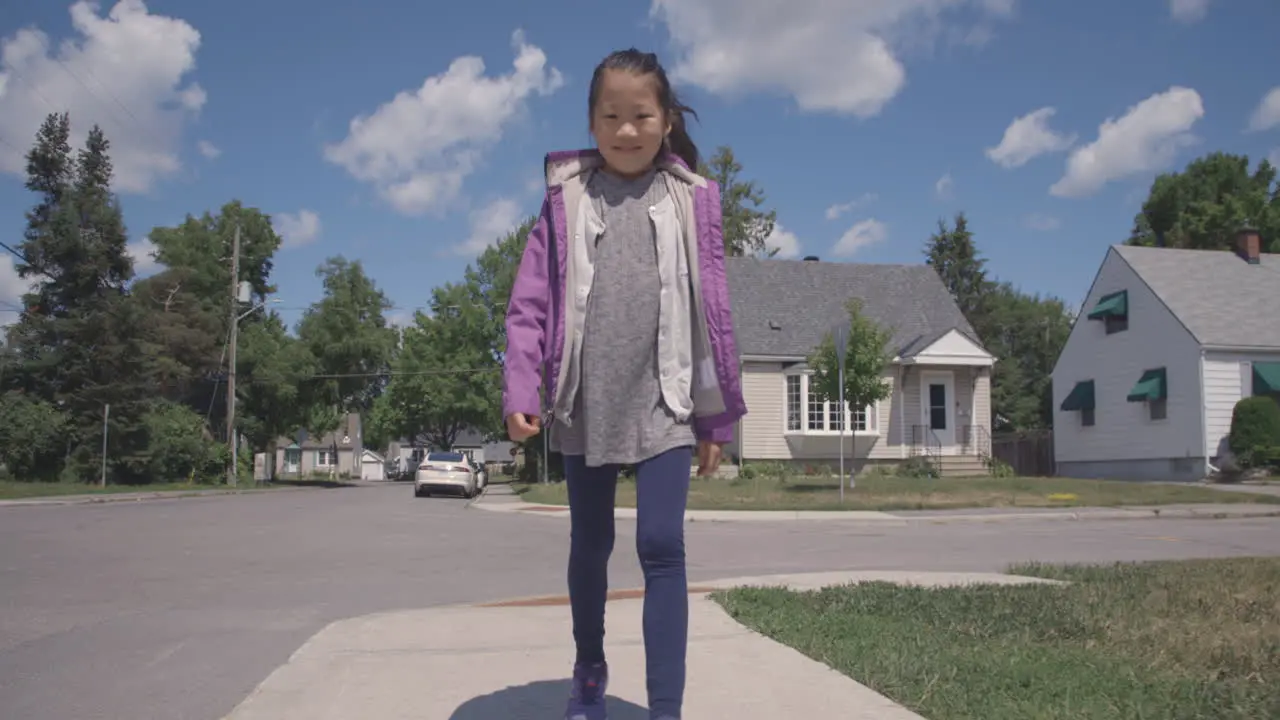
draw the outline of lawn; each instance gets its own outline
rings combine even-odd
[[[81,495],[100,495],[165,492],[188,493],[222,490],[266,490],[278,487],[337,487],[343,483],[320,480],[298,480],[278,481],[269,486],[257,486],[253,482],[243,483],[235,488],[220,484],[169,483],[145,485],[108,485],[104,487],[94,484],[59,482],[24,482],[0,479],[0,500]]]
[[[1254,720],[1280,717],[1280,557],[1073,567],[1024,566],[1011,571],[1069,581],[1071,585],[923,589],[875,583],[800,593],[768,588],[740,588],[713,596],[738,621],[838,670],[932,720],[1114,720],[1121,717],[1154,720]]]
[[[986,507],[1023,508],[1066,507],[1101,507],[1209,503],[1280,503],[1279,497],[1246,493],[1224,492],[1202,487],[1061,478],[913,478],[871,473],[858,478],[856,489],[846,489],[844,502],[840,500],[838,478],[822,477],[735,479],[693,479],[688,502],[691,509],[728,510],[912,510]],[[561,482],[546,484],[513,484],[513,488],[528,503],[561,505],[567,503],[565,484]],[[635,507],[635,481],[624,479],[618,485],[617,506]]]

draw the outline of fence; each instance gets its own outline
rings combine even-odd
[[[1010,433],[995,434],[992,439],[992,457],[1009,465],[1018,475],[1046,477],[1056,475],[1053,436],[1051,429]]]

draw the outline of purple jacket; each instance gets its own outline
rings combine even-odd
[[[539,217],[528,238],[512,291],[506,318],[507,345],[504,368],[503,417],[518,413],[550,419],[544,410],[553,407],[565,344],[566,259],[571,252],[563,184],[551,178],[557,165],[598,158],[598,150],[552,152],[545,157],[548,186]],[[735,422],[747,413],[741,387],[738,355],[728,292],[723,249],[720,188],[709,179],[705,187],[694,187],[693,198],[701,298],[719,388],[724,400],[724,411],[711,416],[699,414],[695,406],[693,422],[697,439],[721,443],[732,442]],[[671,154],[665,160],[688,170],[684,162]]]

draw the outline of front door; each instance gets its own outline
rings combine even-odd
[[[944,449],[954,445],[956,437],[954,410],[954,377],[952,373],[932,372],[921,373],[922,424],[931,429]]]

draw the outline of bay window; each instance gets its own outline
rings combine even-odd
[[[785,375],[785,431],[789,434],[837,434],[843,431],[858,434],[874,434],[878,432],[876,406],[851,411],[846,408],[842,413],[837,400],[823,402],[809,396],[809,377],[808,373],[793,373]]]

